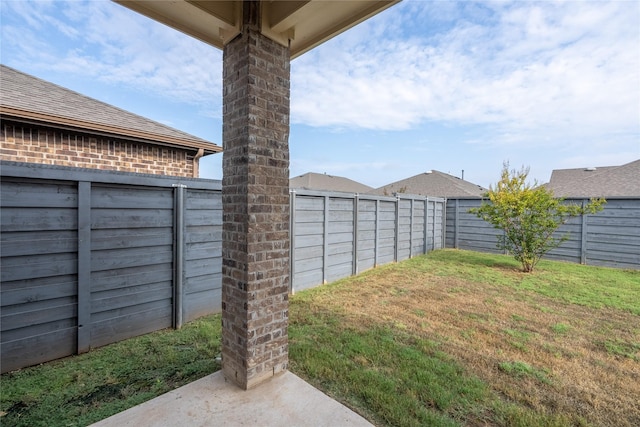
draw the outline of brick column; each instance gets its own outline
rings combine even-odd
[[[248,389],[288,369],[288,302],[289,280],[289,104],[290,60],[289,49],[263,36],[255,25],[246,24],[242,33],[224,47],[223,68],[223,208],[222,369],[225,377],[244,389]],[[245,22],[259,22],[255,8],[245,13]]]

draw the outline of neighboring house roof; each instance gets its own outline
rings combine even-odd
[[[634,197],[640,196],[640,159],[620,166],[597,167],[553,170],[550,181],[546,186],[558,197]]]
[[[0,64],[0,113],[3,118],[17,120],[23,122],[42,124],[59,128],[93,133],[107,136],[189,149],[203,149],[205,155],[222,151],[222,147],[208,141],[113,106]]]
[[[445,173],[433,170],[402,180],[386,185],[375,190],[375,194],[386,195],[391,195],[398,193],[414,194],[435,197],[444,197],[448,198],[465,197],[481,197],[488,190],[480,186]]]
[[[335,191],[357,193],[370,193],[373,189],[373,188],[347,178],[310,172],[290,179],[290,188],[302,188],[312,190],[320,190]]]

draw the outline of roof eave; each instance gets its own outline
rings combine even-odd
[[[222,147],[216,145],[205,141],[193,140],[187,138],[183,139],[115,126],[80,120],[19,109],[5,106],[0,106],[0,115],[5,119],[11,119],[15,121],[52,127],[80,132],[97,134],[110,137],[119,138],[154,144],[164,145],[179,148],[193,150],[203,149],[205,155],[222,152]]]
[[[262,33],[277,42],[289,47],[292,60],[337,35],[392,6],[402,0],[294,0],[276,1],[261,1]],[[131,0],[113,0],[113,1],[139,13],[220,49],[241,32],[242,0],[217,1],[195,0],[159,1]]]

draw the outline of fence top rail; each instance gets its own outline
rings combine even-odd
[[[341,198],[348,199],[355,199],[356,197],[361,200],[372,200],[389,201],[393,202],[399,199],[402,200],[411,200],[445,202],[447,199],[439,197],[429,197],[427,196],[399,193],[393,196],[389,196],[361,193],[356,193],[322,190],[313,190],[302,188],[291,188],[289,193],[304,196]]]
[[[603,198],[608,201],[611,200],[640,200],[640,195],[636,196],[614,196],[608,197],[604,196]],[[480,197],[451,197],[446,200],[456,201],[454,200],[470,200],[489,201],[489,199],[485,197],[486,198]],[[592,197],[567,197],[561,198],[565,201],[588,201],[592,198],[598,197],[594,196]]]
[[[49,165],[4,161],[0,161],[0,176],[5,177],[29,178],[77,182],[84,181],[97,183],[120,184],[171,188],[177,185],[185,186],[190,189],[221,190],[222,186],[221,180],[216,180],[171,176],[162,176],[127,172],[109,171],[85,168],[78,168],[54,165]]]
[[[355,193],[349,192],[344,192],[329,190],[316,190],[301,188],[291,188],[289,193],[293,194],[305,196],[320,197],[328,197],[349,199],[353,199],[357,197],[361,199],[367,198],[368,199],[383,199],[392,201],[396,199],[393,197],[388,197],[366,194]]]

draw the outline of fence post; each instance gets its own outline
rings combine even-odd
[[[459,220],[458,216],[459,204],[459,199],[455,199],[454,208],[454,249],[458,249],[459,247]]]
[[[398,263],[399,257],[399,247],[400,221],[399,222],[400,216],[400,197],[396,196],[395,222],[395,242],[394,261]]]
[[[432,231],[433,241],[432,250],[436,249],[436,242],[435,238],[436,232],[436,227],[437,223],[436,219],[437,209],[437,205],[434,200],[433,207],[433,212]]]
[[[374,267],[378,266],[379,243],[380,239],[379,237],[380,219],[380,198],[375,200],[376,211],[375,224],[374,259]]]
[[[329,196],[324,195],[324,219],[323,242],[323,284],[328,283],[327,277],[328,269],[328,253],[329,247],[328,240],[329,218]]]
[[[353,207],[354,211],[353,218],[354,227],[353,242],[353,260],[352,258],[353,265],[352,269],[353,275],[358,275],[358,233],[359,211],[359,195],[356,193],[354,196],[354,202]]]
[[[441,234],[442,232],[441,239],[441,245],[440,249],[442,249],[446,248],[446,228],[447,224],[446,217],[446,213],[447,199],[445,198],[440,202],[442,206],[442,217]]]
[[[290,190],[290,282],[290,287],[289,291],[293,294],[295,291],[294,283],[295,271],[295,237],[296,229],[295,225],[296,211],[296,193],[295,189]]]
[[[91,344],[91,182],[81,180],[78,184],[78,247],[77,258],[78,262],[77,279],[77,354],[89,352]]]
[[[423,254],[426,254],[428,251],[428,215],[429,197],[426,197],[424,201],[424,226],[423,233],[424,237],[423,248]]]
[[[185,207],[184,198],[184,191],[187,185],[181,184],[173,184],[174,190],[174,254],[174,301],[173,305],[174,317],[174,328],[179,329],[182,327],[183,319],[183,287],[184,265],[184,211]]]
[[[584,209],[589,200],[582,200],[582,206],[583,212],[581,216],[582,217],[581,234],[581,264],[586,264],[588,255],[587,252],[587,232],[588,224],[587,217],[588,215],[584,213]]]
[[[410,249],[409,254],[409,258],[413,258],[413,239],[414,217],[414,201],[416,201],[412,198],[410,202],[410,231],[409,229],[410,234],[409,239]]]

